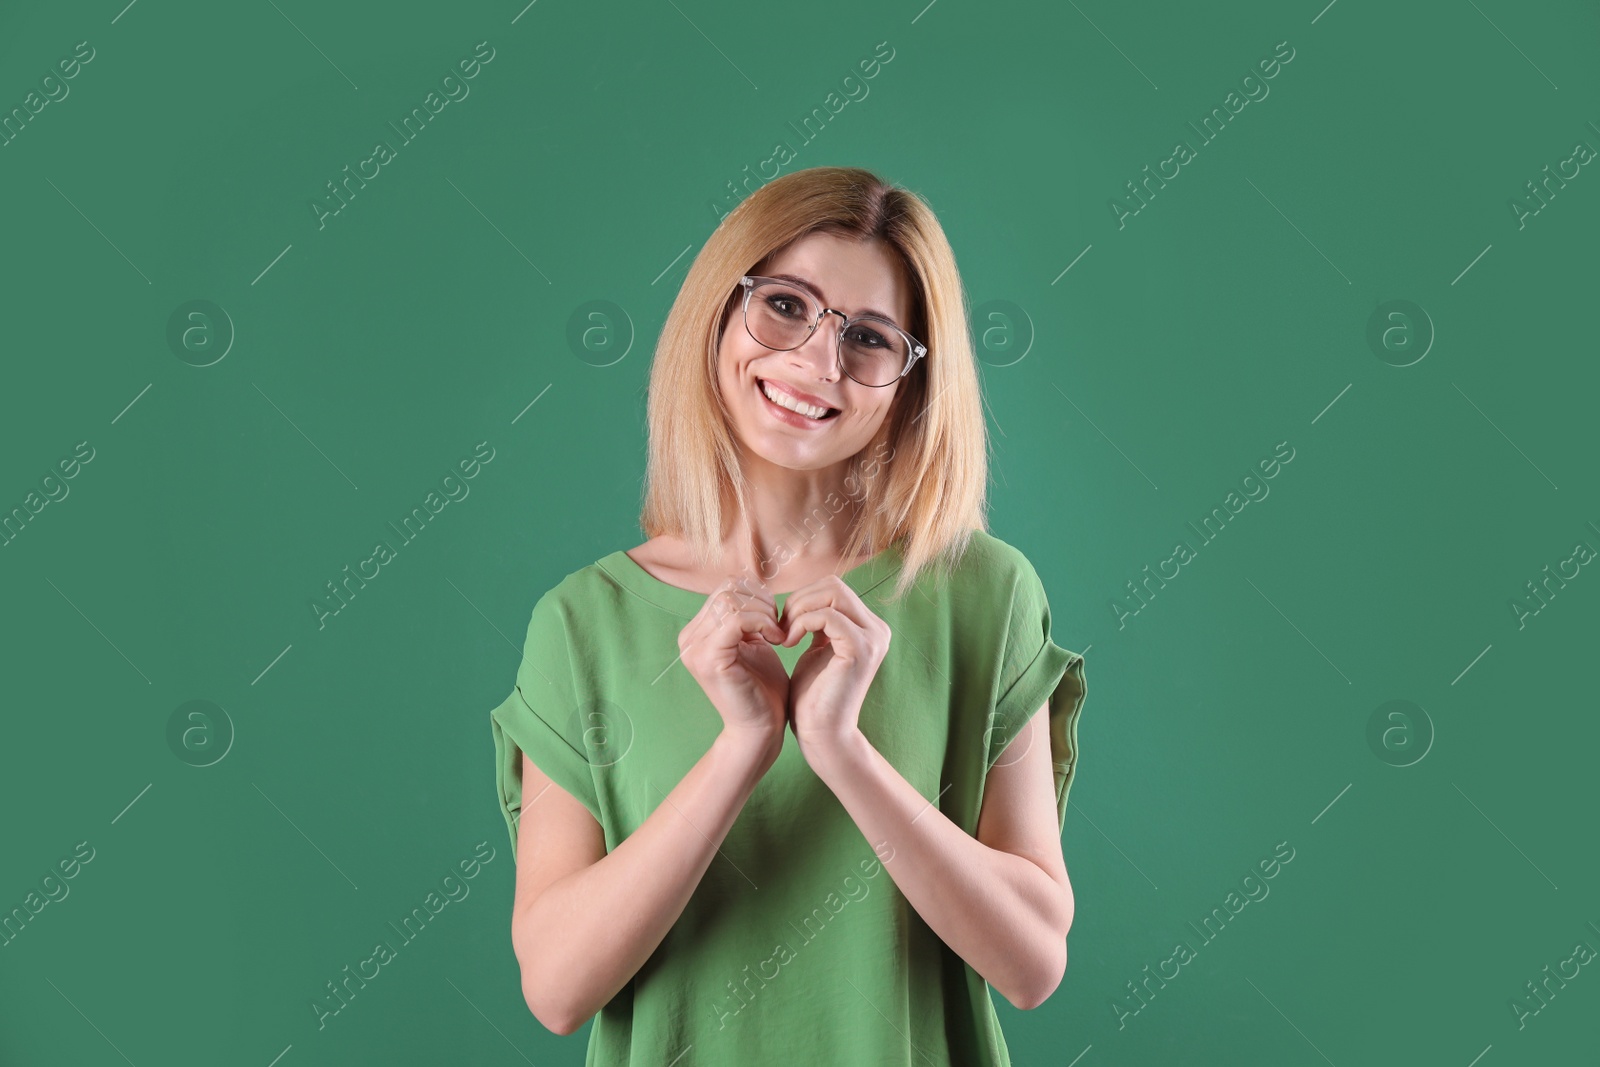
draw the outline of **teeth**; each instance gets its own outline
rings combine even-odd
[[[761,386],[764,395],[774,403],[812,419],[819,420],[831,409],[811,405],[803,403],[782,392],[776,390],[763,380]]]

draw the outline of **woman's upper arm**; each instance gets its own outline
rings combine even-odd
[[[1056,794],[1049,736],[1049,702],[1037,709],[988,771],[975,836],[985,845],[1029,859],[1059,883],[1069,886],[1057,820]]]
[[[600,860],[606,853],[603,829],[584,805],[546,776],[527,754],[522,753],[522,802],[517,824],[517,863],[514,914],[519,914],[551,884]]]

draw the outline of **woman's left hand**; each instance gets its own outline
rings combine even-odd
[[[784,647],[793,647],[808,631],[814,635],[810,648],[799,658],[790,679],[788,703],[790,725],[802,747],[822,748],[848,740],[858,729],[859,712],[868,689],[888,649],[891,637],[890,627],[863,604],[858,594],[838,575],[830,575],[790,593],[777,623],[785,632]]]

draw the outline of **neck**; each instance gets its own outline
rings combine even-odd
[[[757,457],[747,457],[746,468],[748,512],[736,519],[733,535],[723,543],[723,563],[730,573],[746,575],[780,590],[791,584],[804,584],[828,573],[843,573],[855,564],[845,558],[860,512],[860,494],[847,491],[848,460],[820,470],[795,470],[779,467]],[[792,575],[798,582],[786,582]]]

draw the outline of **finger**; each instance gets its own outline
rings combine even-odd
[[[865,626],[872,614],[855,591],[837,575],[829,575],[792,592],[786,601],[783,613],[779,617],[779,622],[787,628],[789,621],[807,611],[822,607],[833,607],[858,625]]]
[[[794,617],[785,633],[783,644],[787,647],[796,642],[806,632],[821,632],[829,642],[841,647],[848,652],[854,652],[864,647],[864,629],[833,606],[825,606],[812,609]]]
[[[760,610],[747,609],[742,611],[731,612],[718,623],[716,631],[719,647],[732,648],[742,641],[747,639],[758,639],[769,644],[775,644],[781,641],[784,635],[771,614]]]
[[[776,622],[777,616],[775,601],[750,594],[732,587],[726,582],[708,598],[706,609],[708,617],[712,625],[718,625],[726,616],[742,611],[754,611],[769,616]]]
[[[765,611],[777,619],[777,610],[775,598],[768,586],[753,582],[747,578],[726,578],[712,594],[714,616],[718,619],[729,611],[746,610]]]
[[[680,652],[713,634],[724,618],[741,610],[753,610],[770,615],[776,624],[775,604],[757,597],[748,596],[733,589],[736,579],[730,578],[720,583],[709,595],[680,635]]]
[[[720,587],[708,596],[680,634],[680,645],[690,645],[703,638],[712,628],[723,611],[718,602]]]

